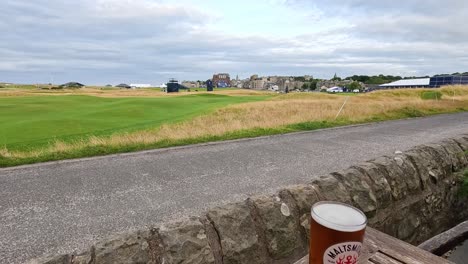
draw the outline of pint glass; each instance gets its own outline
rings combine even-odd
[[[365,214],[357,208],[338,202],[318,202],[312,206],[311,213],[310,243],[309,258],[309,264],[357,264],[362,247],[367,220]]]

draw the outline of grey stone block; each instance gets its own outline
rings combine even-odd
[[[301,237],[300,227],[297,220],[298,218],[291,206],[277,196],[256,196],[251,199],[259,215],[261,223],[260,225],[263,229],[265,235],[265,239],[269,255],[274,260],[279,260],[294,256],[301,257],[306,249]]]
[[[74,264],[94,264],[95,262],[95,250],[94,246],[93,246],[90,251],[84,252],[73,256],[71,263]]]
[[[403,153],[410,159],[417,170],[423,190],[428,190],[432,188],[436,185],[439,180],[445,177],[445,172],[438,165],[433,162],[432,157],[421,148],[414,148],[410,150]]]
[[[322,176],[314,180],[312,184],[317,191],[318,196],[320,200],[336,201],[346,203],[351,203],[351,197],[349,191],[343,183],[331,175],[325,175],[327,176]]]
[[[316,202],[320,201],[314,186],[312,185],[294,185],[296,186],[291,186],[281,191],[280,196],[282,192],[287,192],[293,198],[298,210],[298,214],[302,216],[306,214],[310,216],[311,208]]]
[[[207,217],[211,221],[219,235],[223,254],[223,264],[229,264],[254,263],[268,263],[266,256],[266,248],[260,240],[252,217],[250,213],[250,209],[246,203],[237,203],[215,208],[211,210],[207,213]]]
[[[375,215],[377,208],[377,199],[372,187],[371,188],[372,183],[368,177],[358,170],[353,168],[331,174],[336,177],[340,181],[344,184],[350,193],[352,200],[353,205],[359,208],[369,217],[371,217]]]
[[[405,180],[406,177],[413,177],[412,175],[406,174],[401,167],[397,164],[395,160],[389,157],[381,157],[374,160],[369,161],[378,166],[382,169],[383,174],[390,186],[392,194],[393,200],[397,201],[405,198],[408,194],[410,189],[408,185]]]
[[[429,156],[429,160],[433,163],[433,167],[438,167],[441,173],[440,175],[442,179],[447,177],[450,176],[453,170],[452,167],[453,166],[450,157],[447,152],[443,147],[442,145],[438,144],[428,144],[418,147],[418,148],[423,151],[427,153]]]
[[[452,171],[455,172],[459,171],[463,169],[468,166],[467,154],[466,156],[464,152],[464,151],[456,141],[452,140],[446,140],[441,142],[441,144],[448,154],[448,156],[452,165]]]
[[[95,245],[96,251],[95,250],[96,257],[95,262],[98,264],[138,264],[149,263],[150,260],[149,244],[147,240],[151,237],[149,231],[137,231],[139,232],[134,232],[117,235],[107,240],[99,242]]]
[[[307,185],[299,185],[291,186],[286,189],[280,191],[279,195],[286,200],[292,200],[295,205],[295,215],[299,215],[296,220],[301,229],[301,234],[303,243],[307,248],[309,244],[310,231],[310,227],[311,209],[314,204],[320,201],[320,199],[313,185],[305,184]]]
[[[195,216],[181,221],[164,224],[160,227],[159,232],[160,236],[165,248],[166,263],[177,264],[203,264],[205,263],[209,264],[214,263],[214,256],[209,245],[207,235],[203,224]]]
[[[392,191],[385,175],[387,170],[383,169],[375,164],[369,162],[365,162],[358,165],[351,167],[368,176],[371,182],[371,185],[374,191],[375,196],[377,200],[377,205],[378,209],[384,209],[392,204]]]
[[[461,136],[459,137],[457,137],[452,140],[455,140],[464,151],[468,151],[468,137],[466,138],[465,138]]]

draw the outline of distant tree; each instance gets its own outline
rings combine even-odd
[[[359,75],[354,75],[346,78],[346,80],[351,80],[368,84],[380,84],[401,80],[402,78],[401,76],[397,76],[378,74],[380,75],[375,76]]]
[[[352,75],[354,76],[347,77],[346,80],[351,80],[360,82],[365,83],[370,79],[370,77],[366,75]]]
[[[367,82],[367,84],[383,84],[388,82],[387,79],[381,78],[383,77],[375,76],[371,76]]]
[[[317,88],[317,80],[314,80],[310,83],[309,88],[311,90],[316,90]]]
[[[304,83],[302,86],[302,89],[305,90],[309,88],[309,84],[308,83]]]
[[[356,89],[361,90],[362,88],[360,84],[358,82],[354,81],[355,82],[350,83],[347,88],[351,91],[355,90]]]

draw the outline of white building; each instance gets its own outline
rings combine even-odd
[[[429,87],[430,83],[430,78],[420,78],[416,79],[408,79],[400,80],[390,83],[379,85],[380,88],[422,88]]]
[[[149,88],[153,86],[150,84],[131,84],[129,85],[133,88]]]

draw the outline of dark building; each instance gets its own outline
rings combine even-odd
[[[218,74],[213,75],[213,80],[212,78],[213,85],[219,88],[231,87],[231,82],[229,74],[225,73],[220,73]]]
[[[77,82],[69,82],[64,84],[63,84],[58,87],[63,88],[81,88],[85,86],[85,85],[82,84]]]
[[[441,75],[428,78],[405,79],[385,84],[379,85],[378,89],[388,89],[409,88],[438,88],[443,86],[452,85],[468,85],[468,75]]]
[[[175,79],[170,79],[168,83],[167,84],[166,92],[168,93],[179,92],[180,88],[181,89],[189,90],[189,88],[181,84]]]
[[[209,92],[214,90],[213,83],[211,80],[207,80],[206,83],[207,91],[209,91]]]
[[[447,85],[468,85],[468,75],[443,75],[441,76],[435,76],[431,78],[430,79],[429,87],[439,87]]]
[[[168,93],[179,92],[179,88],[180,89],[178,81],[174,79],[170,79],[168,83],[167,84],[166,92]]]
[[[117,85],[114,87],[129,89],[131,88],[131,86],[127,84],[122,83],[122,84]]]

